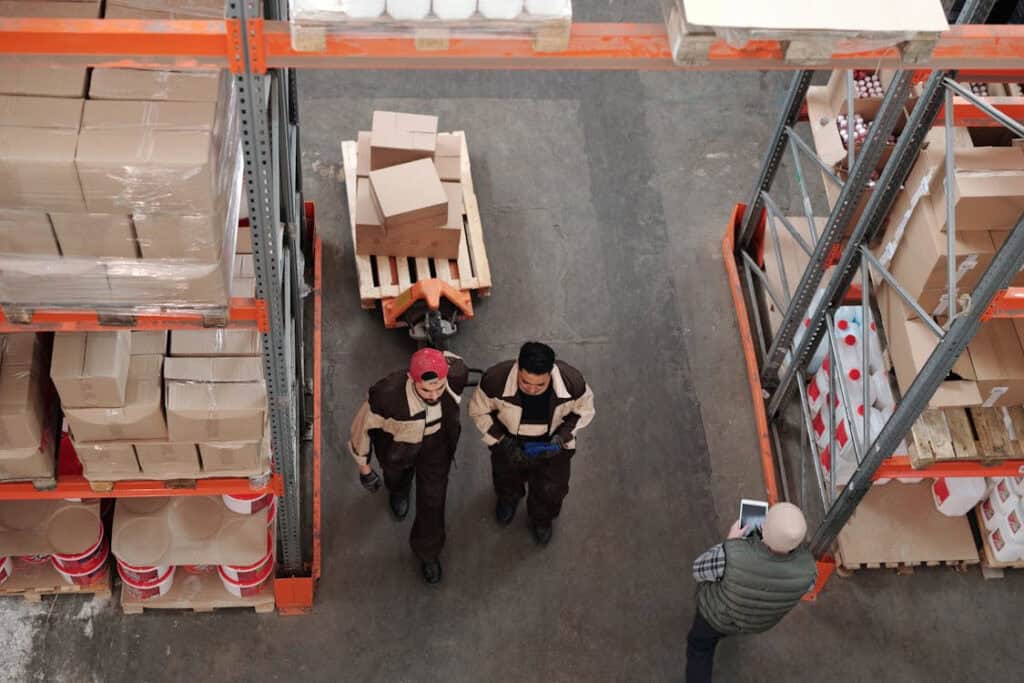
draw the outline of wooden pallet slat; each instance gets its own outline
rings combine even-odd
[[[356,225],[355,221],[357,157],[358,145],[357,141],[342,141],[343,166],[345,177],[346,193],[348,202],[353,251],[356,239]],[[380,288],[373,285],[373,276],[369,257],[354,254],[361,300],[364,306],[369,300],[371,308],[374,301],[380,298]]]
[[[951,435],[955,456],[961,459],[975,459],[979,457],[977,444],[967,413],[961,409],[943,411],[943,414]]]
[[[911,453],[911,462],[914,467],[924,466],[938,460],[954,459],[956,456],[953,445],[953,439],[948,425],[941,410],[924,410],[912,429],[912,437],[915,447]]]
[[[977,433],[980,453],[984,459],[1003,459],[1013,457],[1015,453],[1007,434],[1001,411],[995,408],[985,408],[971,407],[968,411]]]
[[[27,563],[15,558],[13,562],[13,570],[11,576],[0,587],[0,597],[7,596],[24,598],[27,602],[38,602],[46,595],[89,594],[102,597],[111,595],[111,582],[109,565],[106,576],[97,584],[85,587],[67,583],[50,563],[36,564]]]
[[[224,587],[217,573],[205,574],[189,574],[178,568],[175,573],[173,585],[167,594],[150,600],[140,600],[131,596],[125,591],[121,590],[121,605],[124,613],[130,615],[141,614],[149,610],[186,610],[199,613],[232,608],[252,608],[258,613],[274,612],[275,602],[272,580],[257,596],[239,598],[229,593]]]

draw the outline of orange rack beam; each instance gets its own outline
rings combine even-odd
[[[1024,471],[1024,460],[974,461],[958,460],[937,462],[923,469],[912,469],[909,457],[904,455],[894,455],[883,462],[876,471],[873,479],[908,478],[915,478],[924,476],[932,478],[979,477],[1001,477],[1020,476]]]
[[[779,41],[753,41],[740,50],[721,42],[712,45],[707,63],[684,66],[673,64],[667,31],[662,24],[604,23],[574,23],[566,51],[535,52],[532,37],[468,38],[452,37],[447,50],[429,51],[418,49],[414,38],[354,33],[328,33],[324,51],[303,53],[292,48],[288,22],[250,20],[249,32],[268,68],[282,67],[371,70],[398,69],[710,70],[798,70],[806,66],[787,62]],[[0,56],[15,57],[21,62],[37,58],[47,63],[104,66],[176,66],[180,68],[238,68],[240,59],[229,59],[229,34],[238,34],[236,21],[159,21],[112,19],[22,19],[0,18]],[[952,26],[939,40],[930,61],[914,68],[970,69],[980,71],[1024,70],[1024,26]],[[854,53],[838,53],[817,68],[873,68],[901,66],[897,49]]]
[[[1024,317],[1024,288],[1020,287],[1012,287],[998,293],[983,316],[981,320],[986,321],[993,318],[1020,318]]]
[[[283,496],[283,486],[279,475],[274,474],[264,487],[253,487],[246,478],[213,478],[196,480],[194,486],[179,488],[171,488],[161,481],[138,480],[115,482],[111,491],[96,491],[82,475],[60,475],[55,488],[47,490],[38,490],[30,483],[0,483],[0,501],[100,498],[130,498],[259,494],[271,493],[276,496]]]
[[[0,306],[0,333],[35,332],[73,332],[132,329],[137,330],[207,329],[214,326],[200,312],[133,312],[126,315],[118,314],[108,320],[103,313],[93,310],[57,309],[35,309],[29,322],[12,322]],[[228,313],[227,328],[254,328],[266,333],[269,324],[264,300],[250,298],[233,298]]]

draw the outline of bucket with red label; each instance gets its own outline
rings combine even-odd
[[[998,526],[1000,513],[996,510],[990,496],[983,500],[979,507],[983,523],[987,531],[994,531]]]
[[[277,511],[277,506],[276,499],[272,499],[271,504],[266,508],[267,512],[267,524],[268,528],[272,528],[276,521]]]
[[[51,559],[53,566],[67,583],[83,587],[88,587],[100,583],[106,579],[108,570],[107,561],[109,554],[109,546],[105,543],[101,543],[98,552],[94,553],[86,560],[80,560],[72,563],[73,567],[62,565],[55,554]]]
[[[50,559],[56,568],[65,572],[76,573],[83,569],[95,566],[95,560],[101,553],[105,556],[108,550],[103,525],[98,523],[98,538],[85,552],[77,554],[60,554],[54,553]]]
[[[46,564],[50,562],[51,558],[50,554],[39,554],[35,555],[28,555],[18,556],[17,559],[25,564],[38,565]]]
[[[988,535],[988,540],[995,559],[1001,562],[1014,562],[1021,558],[1020,547],[1016,544],[1011,542],[1004,536],[1004,530],[1001,524],[1000,527],[992,531]]]
[[[273,539],[272,534],[268,533],[267,546],[267,553],[258,561],[249,565],[220,565],[220,572],[221,576],[243,584],[253,582],[263,575],[265,568],[269,565],[273,569]]]
[[[139,600],[148,600],[165,595],[172,589],[175,570],[175,566],[166,566],[155,568],[163,571],[156,577],[144,580],[135,580],[130,573],[125,571],[125,565],[119,562],[118,571],[123,583],[123,589],[131,598]]]
[[[227,495],[222,496],[224,504],[231,510],[239,514],[249,515],[254,514],[269,507],[274,501],[274,496],[270,494],[245,494]]]
[[[0,586],[9,579],[13,572],[13,564],[12,559],[9,555],[4,557],[0,557]]]
[[[274,568],[274,564],[271,558],[271,561],[266,562],[258,574],[252,579],[248,581],[240,581],[232,578],[226,573],[224,565],[219,568],[219,575],[226,590],[236,597],[242,598],[247,597],[253,597],[259,594],[265,587],[268,582],[272,579]]]
[[[122,579],[129,580],[137,584],[142,583],[149,583],[160,579],[165,576],[169,567],[167,566],[134,566],[117,559],[118,572]]]
[[[218,565],[183,565],[180,567],[186,574],[199,575],[207,575],[216,573],[218,569]]]
[[[1019,498],[1013,491],[1008,478],[998,478],[994,480],[994,486],[990,498],[996,510],[1004,515],[1007,514],[1016,508]]]

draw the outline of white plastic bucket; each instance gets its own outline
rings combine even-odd
[[[27,564],[38,565],[49,563],[51,560],[51,555],[45,554],[38,554],[36,555],[30,555],[18,556],[17,559],[22,562]]]
[[[1024,497],[1024,476],[1019,476],[1008,478],[1011,490],[1019,497]]]
[[[446,20],[455,20],[468,19],[476,13],[477,7],[477,0],[433,0],[432,4],[434,13],[439,19]]]
[[[223,495],[222,499],[226,507],[239,514],[248,515],[254,514],[270,506],[274,501],[274,497],[270,494],[241,494],[239,495]]]
[[[249,565],[221,565],[220,570],[221,574],[241,584],[247,584],[252,582],[262,575],[264,569],[267,563],[273,563],[273,534],[268,532],[267,537],[267,553],[259,560]]]
[[[277,505],[276,500],[273,500],[270,505],[267,509],[267,524],[268,528],[272,529],[276,521],[277,511]]]
[[[964,477],[962,478],[937,478],[932,483],[931,489],[934,503],[939,512],[946,516],[957,517],[965,515],[983,499],[987,488],[985,479],[981,477]]]
[[[96,553],[86,562],[80,562],[76,564],[74,569],[64,568],[57,559],[56,554],[52,558],[52,565],[67,583],[83,587],[95,585],[105,578],[108,570],[107,561],[109,554],[109,546],[103,542],[100,552]]]
[[[9,579],[13,572],[13,563],[10,556],[7,556],[0,558],[0,586]]]
[[[60,569],[69,572],[76,572],[84,567],[89,567],[93,565],[93,561],[97,555],[105,545],[105,533],[103,523],[98,523],[98,536],[95,542],[84,552],[77,554],[60,554],[54,553],[51,557],[52,564]]]
[[[1006,539],[1001,528],[998,528],[988,533],[988,542],[995,558],[1001,562],[1013,562],[1019,559],[1020,553],[1019,547]]]
[[[124,585],[124,590],[132,597],[139,600],[148,600],[167,594],[173,585],[175,570],[174,566],[162,567],[165,571],[155,579],[146,581],[136,581],[125,574],[123,566],[119,563],[118,570]]]
[[[118,572],[122,579],[126,579],[138,584],[147,584],[159,580],[166,575],[170,566],[136,566],[130,565],[118,559],[117,562]]]
[[[491,19],[504,19],[508,20],[517,18],[523,12],[523,0],[479,0],[479,11],[485,17]]]
[[[1020,499],[1013,491],[1007,478],[999,478],[994,480],[994,485],[990,497],[996,510],[1005,515],[1016,508]]]
[[[1005,515],[1001,526],[1007,538],[1019,546],[1024,550],[1024,515],[1021,514],[1020,505],[1018,508]]]
[[[980,515],[983,523],[987,531],[992,531],[998,528],[999,519],[1002,515],[994,506],[991,497],[987,497],[979,506]]]
[[[227,575],[223,566],[219,568],[219,575],[224,586],[232,595],[239,598],[256,596],[263,590],[265,585],[273,577],[274,563],[269,561],[264,566],[260,574],[251,581],[243,582],[233,579]]]

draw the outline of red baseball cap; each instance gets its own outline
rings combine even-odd
[[[443,379],[447,377],[449,369],[447,359],[441,351],[429,348],[425,348],[419,350],[412,355],[409,366],[409,375],[415,382],[419,382],[423,381],[423,375],[429,373],[434,373],[438,379]]]

